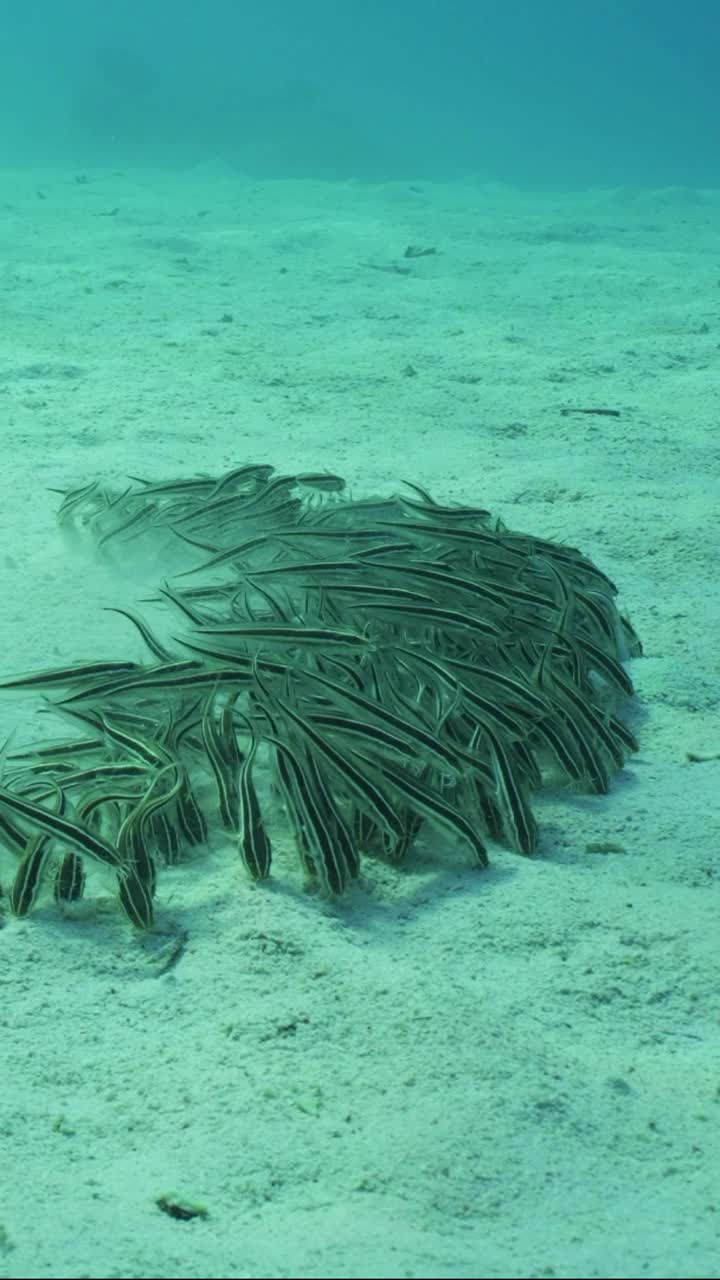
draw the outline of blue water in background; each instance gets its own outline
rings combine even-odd
[[[253,176],[384,179],[472,177],[551,187],[628,184],[717,186],[720,175],[720,3],[716,0],[381,0],[113,0],[30,0],[24,4],[4,0],[0,57],[0,165],[226,165]]]

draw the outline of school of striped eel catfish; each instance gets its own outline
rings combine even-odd
[[[87,864],[102,864],[131,923],[142,930],[151,927],[158,870],[207,840],[209,820],[223,825],[251,879],[269,877],[274,827],[290,829],[305,877],[333,897],[359,875],[362,855],[401,862],[423,828],[442,828],[467,848],[475,866],[487,866],[486,838],[529,856],[539,840],[529,796],[544,783],[563,783],[601,794],[638,743],[618,713],[634,689],[622,662],[642,652],[631,623],[616,610],[614,584],[580,550],[509,529],[482,508],[440,504],[418,484],[393,497],[350,501],[342,478],[328,474],[283,476],[267,465],[244,465],[216,479],[203,475],[157,483],[135,478],[122,493],[98,482],[65,493],[59,511],[60,528],[78,530],[98,548],[121,547],[127,557],[136,538],[161,536],[201,561],[163,584],[154,597],[181,626],[168,643],[133,609],[117,608],[135,625],[150,656],[147,662],[88,661],[2,680],[0,690],[36,690],[75,734],[4,753],[0,790],[0,833],[9,909],[26,916],[46,886],[62,904],[83,895]]]

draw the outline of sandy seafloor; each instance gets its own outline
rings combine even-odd
[[[155,934],[137,937],[102,884],[66,915],[46,899],[23,921],[2,913],[0,936],[0,1274],[11,1277],[711,1277],[720,1276],[720,998],[719,989],[720,699],[720,193],[683,190],[540,195],[472,182],[383,186],[256,182],[211,169],[182,176],[122,173],[5,173],[0,180],[1,673],[6,674],[96,657],[147,659],[131,624],[102,606],[136,603],[164,567],[69,550],[55,528],[56,489],[133,474],[160,479],[263,460],[285,471],[331,469],[346,476],[356,497],[395,490],[403,477],[428,485],[439,500],[480,503],[517,528],[578,545],[614,578],[646,651],[631,667],[639,698],[628,714],[642,746],[605,798],[558,793],[537,798],[542,846],[532,861],[493,847],[489,872],[469,871],[465,851],[424,845],[400,871],[372,862],[345,901],[334,906],[306,893],[289,853],[268,886],[252,887],[222,835],[188,863],[160,874]],[[15,728],[14,746],[51,732],[36,697],[2,697],[2,739]],[[156,1206],[163,1194],[204,1205],[208,1217],[178,1222]],[[620,418],[561,414],[567,407],[614,407]],[[438,253],[407,261],[406,246],[435,247]],[[589,853],[595,842],[617,844],[616,853]]]

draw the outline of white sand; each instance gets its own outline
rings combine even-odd
[[[720,194],[681,191],[544,196],[473,184],[382,187],[255,183],[211,171],[189,176],[41,173],[0,178],[1,673],[99,656],[146,658],[129,623],[100,607],[137,601],[148,579],[70,554],[54,529],[55,487],[129,473],[159,478],[265,460],[284,470],[331,468],[347,476],[357,497],[415,478],[443,500],[479,501],[513,526],[578,545],[616,580],[647,653],[633,664],[641,749],[605,798],[557,795],[540,798],[541,852],[531,861],[495,848],[489,873],[468,872],[464,856],[417,856],[399,873],[373,863],[346,902],[332,907],[302,893],[294,862],[284,861],[271,885],[255,890],[219,837],[209,853],[160,876],[157,935],[136,938],[111,897],[91,893],[72,919],[47,901],[21,922],[4,913],[0,933],[0,1274],[12,1277],[707,1277],[720,1275],[718,886],[720,759],[689,764],[687,752],[720,754],[718,541],[720,497]],[[2,697],[2,738],[17,725],[16,744],[49,732],[35,698]],[[208,1217],[176,1222],[154,1203],[165,1193],[205,1205]],[[560,414],[565,406],[618,408],[621,418]],[[406,245],[435,246],[439,254],[405,263]],[[166,948],[186,931],[185,950],[168,970]],[[596,841],[617,842],[623,852],[588,853]],[[372,269],[394,263],[413,268],[409,276]]]

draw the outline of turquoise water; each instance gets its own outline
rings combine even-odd
[[[164,166],[215,162],[233,165],[252,176],[350,178],[448,178],[472,174],[489,180],[566,187],[589,184],[716,184],[718,173],[720,7],[712,0],[608,0],[595,4],[583,0],[332,0],[132,0],[99,5],[93,0],[32,0],[24,6],[5,1],[0,59],[0,143],[7,162]]]

